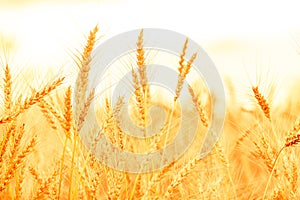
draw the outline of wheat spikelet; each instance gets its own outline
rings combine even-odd
[[[113,144],[116,144],[116,140],[114,128],[114,122],[113,113],[110,102],[109,102],[108,98],[106,98],[105,103],[106,107],[105,105],[105,122],[103,126],[103,130],[108,136],[110,140]]]
[[[154,174],[148,182],[146,187],[145,192],[141,199],[143,200],[147,200],[151,194],[155,192],[155,190],[154,186],[159,186],[160,180],[161,180],[163,175],[166,175],[170,170],[171,172],[172,166],[173,168],[176,162],[174,160],[172,163],[157,173]],[[154,198],[157,199],[158,199],[158,197]]]
[[[287,199],[284,194],[284,192],[281,186],[280,185],[276,187],[273,191],[271,197],[272,200],[283,200]]]
[[[75,118],[77,126],[78,128],[80,120],[79,118],[84,109],[84,102],[86,98],[86,94],[88,83],[88,79],[90,68],[91,57],[91,53],[94,47],[96,40],[96,35],[98,31],[98,26],[94,26],[96,27],[90,32],[87,42],[87,43],[84,49],[84,51],[82,55],[82,59],[80,62],[80,67],[79,65],[80,70],[76,81],[76,85],[74,93],[75,93],[75,99],[76,105],[78,108],[76,109]]]
[[[300,141],[300,133],[298,133],[300,130],[300,120],[296,122],[294,126],[288,133],[288,137],[286,139],[285,143],[285,147],[290,147],[295,145],[299,143]]]
[[[133,68],[131,72],[132,74],[132,78],[134,90],[135,97],[136,103],[138,107],[140,122],[140,126],[144,127],[145,126],[146,118],[145,113],[144,98],[142,92],[140,88],[139,80],[137,75],[134,70]]]
[[[160,144],[162,136],[168,131],[165,128],[165,126],[163,126],[158,133],[153,136],[150,144],[150,152],[153,152],[160,148],[159,144]]]
[[[135,182],[135,186],[134,197],[137,199],[141,199],[143,193],[142,184],[142,176],[140,173],[139,176],[138,174]]]
[[[244,134],[238,138],[235,144],[234,149],[237,149],[244,141],[248,136],[249,138],[250,133],[251,135],[252,130],[254,130],[258,125],[257,123],[251,126],[251,127],[244,131]]]
[[[82,57],[82,61],[84,61],[89,58],[96,42],[96,36],[98,32],[99,28],[98,30],[98,26],[97,24],[91,32],[90,30],[90,33],[88,37],[87,43],[84,49],[84,51]]]
[[[140,82],[143,92],[144,96],[145,95],[147,89],[148,98],[149,96],[149,89],[147,85],[148,85],[148,81],[146,71],[145,57],[145,53],[143,45],[143,35],[144,31],[143,28],[140,32],[136,45],[137,45],[137,56],[136,54],[137,60],[138,70],[140,77]]]
[[[17,169],[24,160],[27,155],[32,152],[33,149],[36,143],[36,137],[33,137],[30,141],[29,143],[22,151],[12,162],[10,166],[9,165],[7,169],[4,174],[5,175],[1,178],[0,185],[0,192],[4,190],[9,183],[10,181],[14,176]]]
[[[115,186],[115,171],[111,169],[107,168],[108,172],[107,173],[107,180],[108,190],[107,195],[109,200],[116,200],[118,198],[117,193]]]
[[[181,92],[184,81],[191,68],[193,63],[197,56],[197,53],[194,53],[191,57],[187,64],[185,65],[183,65],[183,61],[185,53],[187,47],[185,46],[187,45],[185,42],[184,47],[182,53],[180,57],[180,59],[179,63],[180,67],[178,68],[179,72],[177,85],[176,87],[174,101],[175,101],[179,98],[180,92]]]
[[[253,141],[253,143],[256,147],[257,150],[256,151],[254,154],[254,156],[262,159],[268,170],[270,172],[274,171],[274,176],[277,177],[278,177],[278,174],[277,169],[274,169],[274,159],[273,159],[268,151],[268,148],[265,146],[259,144],[255,141]]]
[[[11,136],[15,130],[16,127],[15,122],[11,122],[11,123],[7,129],[6,133],[5,133],[3,138],[1,142],[0,155],[0,168],[2,167],[3,163],[3,159],[4,155],[6,152],[9,140]]]
[[[197,157],[189,161],[186,165],[181,168],[179,172],[175,175],[172,181],[168,186],[164,195],[164,199],[170,199],[173,193],[175,188],[180,184],[181,184],[183,180],[187,177],[190,172],[199,162],[199,158]]]
[[[109,184],[108,183],[109,188],[108,195],[108,199],[115,200],[120,199],[120,194],[122,187],[122,182],[124,178],[124,174],[121,172],[115,171],[110,169],[108,174],[108,178]]]
[[[45,112],[50,114],[48,115],[53,115],[60,124],[62,126],[65,122],[65,120],[62,114],[52,105],[47,101],[43,99],[42,99],[39,105],[42,110],[42,112]]]
[[[297,165],[295,161],[290,159],[292,158],[289,156],[283,163],[284,175],[288,181],[291,187],[291,195],[295,195],[296,193],[297,188],[298,174]]]
[[[55,130],[57,130],[57,126],[56,125],[55,120],[52,113],[47,109],[46,104],[47,104],[44,100],[40,100],[42,101],[38,104],[41,109],[42,112],[51,128]]]
[[[194,92],[191,86],[188,86],[188,89],[192,97],[193,102],[199,114],[200,118],[200,119],[202,123],[205,127],[208,127],[208,118],[206,113],[198,97]]]
[[[180,54],[180,58],[178,70],[180,74],[183,72],[184,66],[184,60],[185,62],[184,56],[185,56],[188,44],[188,38],[185,39],[187,40],[185,40],[181,55]]]
[[[184,68],[182,72],[182,76],[185,77],[186,77],[186,76],[189,72],[191,68],[193,63],[197,56],[197,53],[194,53],[191,57],[190,59]]]
[[[12,138],[13,140],[12,146],[10,147],[11,149],[10,156],[10,160],[16,159],[15,158],[15,157],[17,153],[18,152],[22,137],[23,137],[25,131],[24,128],[25,125],[23,124],[22,126],[18,127],[17,131],[15,131],[19,134],[13,136]]]
[[[65,96],[65,105],[64,118],[64,122],[65,122],[63,126],[64,129],[66,133],[66,135],[69,139],[70,137],[70,133],[72,122],[72,110],[71,97],[72,92],[71,89],[70,85],[67,89]]]
[[[64,115],[64,124],[62,125],[65,131],[66,138],[65,139],[63,149],[60,166],[59,176],[59,180],[58,189],[57,198],[60,199],[61,191],[62,178],[63,174],[63,169],[65,161],[65,155],[66,153],[68,140],[71,139],[72,121],[72,113],[71,94],[71,88],[70,85],[67,89],[64,100],[65,107],[63,117]],[[74,134],[74,144],[75,142],[75,138],[76,134]]]
[[[224,149],[218,141],[215,146],[216,151],[219,158],[222,164],[225,168],[226,174],[227,172],[227,177],[225,177],[225,183],[223,184],[228,185],[228,181],[229,183],[232,187],[235,199],[237,199],[237,197],[235,185],[232,178],[230,171],[229,164],[229,162],[226,156],[225,157],[225,153],[223,149]],[[230,196],[230,195],[231,194],[227,195]]]
[[[22,187],[24,180],[24,170],[25,172],[24,168],[21,168],[19,171],[19,173],[16,185],[15,198],[17,199],[21,199],[22,193]]]
[[[79,116],[78,125],[78,131],[80,131],[83,125],[84,121],[89,109],[92,102],[94,98],[95,91],[94,89],[90,92],[89,97],[88,95],[86,102],[85,100],[84,106]]]
[[[28,170],[33,177],[35,181],[36,182],[40,185],[41,185],[43,181],[41,177],[40,176],[40,175],[36,169],[34,167],[30,166],[29,165]]]
[[[39,184],[39,187],[35,194],[33,198],[35,200],[39,199],[46,198],[45,196],[49,196],[51,195],[50,191],[50,187],[51,183],[55,181],[55,177],[58,175],[58,171],[56,170],[54,170],[54,171],[50,177],[48,177],[44,182],[43,180],[41,184]]]
[[[7,63],[5,69],[4,88],[4,105],[6,113],[8,113],[9,115],[12,105],[13,105],[12,100],[12,83],[10,71],[8,64]]]
[[[26,98],[24,102],[15,110],[8,116],[1,118],[0,119],[0,124],[10,122],[15,119],[22,113],[30,107],[35,104],[41,101],[41,99],[42,99],[54,90],[60,85],[61,85],[64,79],[65,78],[58,78],[58,79],[54,81],[49,85],[45,86],[42,90],[38,92],[34,92],[29,98]]]
[[[265,98],[260,92],[257,86],[256,87],[252,87],[252,90],[254,94],[254,96],[262,110],[265,116],[269,119],[270,119],[270,109],[269,105],[266,100]]]
[[[118,142],[119,147],[123,150],[125,148],[125,144],[126,140],[124,137],[124,134],[120,127],[120,121],[118,116],[120,112],[122,107],[124,104],[124,97],[118,97],[118,100],[115,106],[113,111],[113,115],[115,122],[116,139]]]
[[[292,171],[291,169],[292,173],[291,180],[290,180],[292,191],[295,195],[297,191],[298,186],[297,188],[298,176],[298,170],[299,172],[297,165],[295,161],[293,161],[292,164]]]

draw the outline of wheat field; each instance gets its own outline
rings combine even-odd
[[[13,68],[9,62],[1,61],[1,97],[0,134],[1,141],[0,154],[0,199],[7,199],[300,199],[298,185],[299,167],[300,120],[299,122],[300,104],[298,91],[300,87],[298,82],[289,90],[289,94],[280,100],[278,105],[272,103],[276,97],[275,84],[262,82],[252,83],[243,87],[242,92],[248,98],[242,103],[238,101],[240,91],[234,87],[234,83],[230,81],[225,82],[228,99],[223,134],[211,152],[205,158],[199,159],[194,155],[203,139],[201,135],[195,139],[195,143],[187,153],[161,170],[147,173],[131,173],[111,169],[97,159],[92,152],[83,145],[79,133],[86,131],[87,113],[96,97],[94,90],[87,93],[88,75],[92,58],[91,54],[98,40],[98,25],[89,34],[84,48],[74,59],[78,67],[78,74],[75,86],[63,75],[56,76],[49,74],[42,84],[34,84],[40,78],[27,73],[33,84],[25,84],[19,78],[23,72],[19,71],[12,73]],[[118,148],[133,152],[149,152],[162,148],[174,136],[177,123],[171,120],[179,116],[176,110],[167,112],[171,119],[160,131],[149,140],[138,141],[125,135],[120,127],[120,122],[115,116],[122,115],[122,108],[125,104],[121,96],[114,106],[107,97],[98,109],[97,114],[103,133]],[[162,98],[152,98],[145,67],[147,61],[143,47],[142,31],[137,40],[136,65],[138,70],[131,69],[132,79],[128,82],[135,90],[132,105],[133,118],[139,126],[144,127],[150,122],[147,113],[147,107],[153,103],[159,104],[170,110]],[[197,131],[204,132],[209,128],[211,112],[210,108],[211,102],[206,88],[196,89],[193,85],[188,88],[193,101],[193,112],[198,112],[200,124]],[[174,103],[180,95],[184,80],[190,71],[193,61],[198,54],[194,54],[188,61],[183,58],[187,45],[186,41],[178,63],[178,83],[175,92]],[[96,148],[98,134],[91,132],[92,146]],[[72,106],[73,96],[75,97],[76,109]],[[152,118],[152,123],[157,122]]]

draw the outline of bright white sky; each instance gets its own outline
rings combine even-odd
[[[88,32],[98,22],[101,32],[107,38],[118,33],[136,28],[151,27],[170,29],[186,35],[198,42],[209,54],[220,69],[230,74],[243,70],[242,65],[256,65],[270,62],[273,67],[289,67],[291,71],[300,67],[297,52],[296,41],[300,41],[299,32],[300,22],[299,1],[290,1],[254,0],[250,1],[228,0],[224,1],[210,0],[186,0],[182,1],[168,0],[151,0],[147,1],[141,0],[107,1],[73,1],[69,0],[61,1],[38,1],[34,0],[20,1],[0,0],[0,44],[7,47],[16,45],[17,49],[28,62],[34,65],[44,66],[61,66],[78,45],[83,43]]]

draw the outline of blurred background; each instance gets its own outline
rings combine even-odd
[[[33,0],[0,0],[0,51],[4,56],[20,66],[30,66],[36,69],[44,69],[50,67],[58,68],[67,65],[72,58],[72,54],[81,50],[79,43],[83,45],[89,31],[98,23],[100,28],[100,33],[104,36],[99,40],[105,40],[116,34],[133,29],[149,27],[170,29],[186,35],[194,40],[204,48],[213,60],[222,74],[232,77],[234,81],[243,82],[247,80],[247,74],[256,73],[257,68],[265,67],[272,69],[272,73],[278,74],[286,81],[299,77],[300,65],[299,59],[300,43],[299,29],[300,25],[300,13],[297,1],[276,1],[266,0],[240,1],[236,0],[222,1],[212,0],[200,1],[184,0],[186,1],[156,0],[147,1],[141,0],[87,0],[83,1],[77,0],[47,0],[43,1]]]

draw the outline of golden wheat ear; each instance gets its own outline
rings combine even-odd
[[[136,73],[132,67],[131,75],[132,73],[132,79],[134,90],[135,98],[138,109],[139,115],[139,125],[143,127],[145,127],[146,120],[145,111],[146,109],[144,101],[145,101],[144,96],[140,87],[139,79],[137,74]]]
[[[144,94],[147,84],[148,80],[147,79],[146,69],[145,56],[145,52],[143,44],[143,40],[144,30],[142,29],[139,34],[138,39],[136,44],[137,48],[137,53],[136,58],[137,56],[137,62],[138,70],[140,77],[140,83],[143,89]]]
[[[286,139],[285,143],[285,147],[290,147],[296,145],[300,143],[300,132],[299,134],[300,128],[300,120],[296,122],[294,126],[288,133],[288,137]]]
[[[80,71],[79,72],[78,77],[76,81],[76,85],[74,93],[77,108],[76,109],[75,116],[76,124],[78,129],[82,127],[83,119],[79,119],[84,115],[85,111],[85,104],[88,104],[86,99],[86,95],[88,84],[88,77],[90,69],[90,63],[92,59],[91,54],[94,48],[96,41],[98,30],[98,25],[96,25],[92,31],[91,30],[85,47],[81,57],[82,57],[79,64]]]
[[[262,110],[266,118],[269,118],[267,119],[271,120],[270,112],[270,108],[269,104],[266,99],[260,92],[258,88],[258,86],[254,87],[252,87],[252,90],[254,94],[255,99],[257,100],[258,104]]]
[[[185,79],[191,68],[193,63],[195,60],[197,56],[197,53],[194,53],[186,64],[184,64],[185,59],[184,58],[184,57],[186,53],[188,43],[188,39],[186,39],[184,44],[182,52],[180,56],[178,71],[179,71],[178,79],[176,88],[175,93],[174,101],[175,101],[179,98],[182,87]]]
[[[191,86],[188,86],[188,89],[193,101],[194,105],[196,108],[199,114],[200,119],[202,123],[205,127],[208,127],[209,123],[208,122],[207,112],[206,114],[204,107],[202,106],[200,101],[198,97],[194,92]]]
[[[12,106],[13,105],[12,100],[12,83],[10,69],[8,64],[6,64],[5,70],[4,87],[4,103],[5,111],[8,115],[9,114]]]

